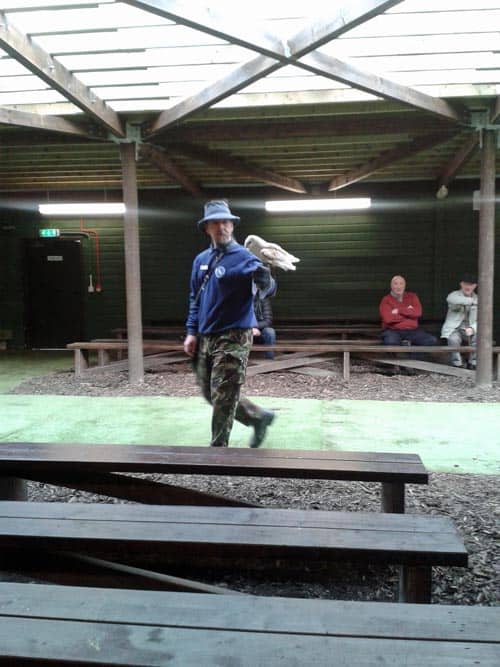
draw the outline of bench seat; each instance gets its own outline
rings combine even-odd
[[[428,484],[428,472],[417,454],[270,449],[224,448],[167,446],[40,443],[2,442],[0,446],[0,469],[4,480],[12,477],[56,484],[143,502],[217,505],[238,503],[221,497],[193,492],[173,486],[114,473],[149,473],[203,475],[220,475],[377,482],[382,483],[382,511],[404,513],[405,483]],[[0,495],[2,490],[0,475]]]
[[[373,342],[361,342],[357,340],[347,340],[339,342],[312,342],[304,340],[279,341],[273,346],[255,344],[252,349],[251,353],[261,353],[272,350],[276,353],[295,353],[297,358],[304,354],[304,364],[311,363],[311,355],[319,359],[326,355],[343,354],[343,377],[347,382],[350,378],[350,362],[352,354],[373,355],[399,354],[405,356],[418,354],[439,355],[449,355],[451,350],[466,354],[477,349],[470,346],[451,347],[438,345],[432,346],[388,346]],[[88,367],[88,353],[94,350],[98,355],[98,366],[106,365],[109,361],[109,351],[120,353],[128,350],[128,342],[124,340],[103,339],[99,340],[69,343],[65,346],[74,352],[74,363],[75,375],[80,376]],[[174,352],[184,353],[182,342],[152,340],[143,340],[143,353]],[[497,371],[500,366],[498,362],[500,355],[500,346],[495,346],[491,350],[497,361]],[[302,362],[299,357],[292,362],[293,367],[300,366]],[[262,368],[272,369],[269,361]],[[277,371],[283,367],[277,364]]]
[[[203,507],[84,503],[52,503],[0,501],[0,548],[5,557],[13,557],[15,562],[30,560],[39,567],[39,551],[74,552],[93,557],[119,559],[125,554],[130,565],[144,566],[154,554],[154,562],[185,562],[190,559],[203,564],[207,558],[225,559],[230,562],[241,557],[248,564],[255,560],[339,561],[368,564],[401,565],[400,600],[412,602],[430,602],[432,566],[467,566],[468,558],[466,549],[451,520],[445,517],[400,514],[230,507]]]
[[[18,660],[43,660],[46,665],[84,664],[198,667],[233,665],[243,667],[314,664],[323,667],[345,664],[367,667],[377,664],[436,667],[468,666],[495,667],[500,663],[500,608],[406,604],[403,613],[399,604],[376,602],[356,602],[248,596],[225,596],[148,591],[122,590],[28,584],[0,583],[0,664],[16,665]]]

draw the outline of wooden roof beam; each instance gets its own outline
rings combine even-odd
[[[298,180],[261,168],[258,166],[237,158],[223,151],[209,149],[191,144],[183,143],[169,145],[170,150],[175,153],[187,156],[208,164],[222,168],[232,172],[240,174],[288,191],[304,194],[307,193],[305,186]]]
[[[350,30],[382,13],[396,5],[400,4],[402,0],[359,0],[348,2],[342,7],[334,9],[335,15],[332,19],[326,16],[308,25],[294,36],[287,41],[289,52],[293,58],[297,59]]]
[[[382,153],[361,166],[341,176],[334,177],[328,187],[328,191],[335,191],[348,186],[367,177],[385,167],[406,158],[433,147],[450,139],[451,134],[444,134],[441,132],[419,137],[408,143],[402,144]]]
[[[316,49],[319,45],[336,37],[401,1],[364,0],[354,3],[354,8],[350,10],[350,4],[337,10],[334,21],[325,21],[320,24],[315,22],[310,26],[309,31],[301,31],[288,42],[288,52],[285,56],[281,49],[271,52],[272,57],[261,55],[237,67],[226,77],[205,88],[193,96],[182,101],[170,109],[161,113],[153,123],[146,126],[145,133],[148,138],[195,112],[206,108],[246,87],[252,83],[288,64],[297,64],[297,58],[307,52]],[[178,3],[165,0],[149,0],[145,2],[137,0],[126,0],[131,4],[166,5]],[[199,23],[197,29],[210,33],[210,28]],[[234,43],[240,43],[226,31],[225,38]],[[247,44],[248,48],[263,51],[254,44]],[[296,51],[290,50],[291,44]],[[173,13],[170,17],[174,19]]]
[[[301,61],[295,64],[300,67],[312,72],[343,83],[385,99],[406,103],[413,107],[435,114],[448,120],[467,125],[468,115],[466,108],[456,104],[452,104],[440,98],[435,98],[408,87],[373,74],[367,73],[326,54],[315,52],[304,57]]]
[[[443,169],[437,180],[438,193],[441,188],[446,188],[450,182],[454,179],[456,175],[459,171],[473,155],[479,146],[479,139],[476,132],[460,149],[450,160]],[[441,198],[447,195],[447,190],[441,190]]]
[[[285,55],[285,45],[278,37],[269,33],[263,25],[240,20],[239,24],[228,22],[228,15],[219,15],[207,6],[201,7],[193,2],[178,0],[122,0],[127,4],[171,20],[177,23],[213,36],[217,38],[268,56]]]
[[[203,192],[199,185],[190,178],[183,169],[182,169],[161,150],[149,144],[140,144],[139,151],[141,157],[147,160],[165,174],[177,181],[187,191],[194,196],[199,197],[203,196]]]
[[[173,124],[197,111],[204,109],[235,93],[266,75],[280,68],[282,65],[274,59],[260,55],[254,59],[236,68],[226,77],[203,89],[198,93],[182,101],[170,109],[164,111],[151,123],[145,125],[144,132],[147,139],[161,132]]]
[[[122,124],[117,114],[100,99],[57,60],[37,45],[27,36],[8,23],[6,15],[0,11],[0,47],[33,73],[59,92],[92,117],[98,124],[107,128],[110,132],[119,137],[125,136]]]
[[[86,129],[69,120],[55,116],[43,115],[15,110],[10,108],[0,107],[0,124],[11,125],[19,127],[50,131],[87,138],[95,140],[106,140],[104,133],[100,133],[91,129]]]
[[[270,140],[301,137],[310,137],[343,138],[370,135],[392,135],[399,134],[412,136],[416,133],[420,134],[433,132],[442,129],[446,134],[450,129],[449,124],[429,116],[410,114],[394,117],[382,114],[374,116],[370,114],[365,116],[362,125],[357,117],[350,116],[336,116],[331,119],[301,119],[294,121],[287,119],[283,121],[245,120],[218,121],[213,123],[192,123],[169,129],[164,136],[164,141],[173,141],[177,143],[181,141],[193,142],[222,141]]]

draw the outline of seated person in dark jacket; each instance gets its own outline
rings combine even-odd
[[[257,327],[253,329],[254,343],[258,343],[266,345],[274,345],[276,341],[276,334],[275,330],[272,326],[273,320],[271,301],[270,297],[260,298],[258,291],[254,298],[254,310],[257,323]],[[274,352],[270,351],[265,351],[265,357],[269,359],[274,359]]]

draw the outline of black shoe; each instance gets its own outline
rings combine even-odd
[[[476,371],[476,363],[467,362],[467,369]]]
[[[268,410],[262,410],[261,415],[254,425],[254,433],[249,444],[250,448],[257,448],[261,445],[264,440],[268,426],[270,426],[273,421],[275,417],[275,412]]]

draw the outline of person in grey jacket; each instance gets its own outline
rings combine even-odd
[[[451,347],[463,345],[476,345],[477,323],[477,308],[478,298],[475,292],[477,281],[474,275],[464,274],[460,282],[460,289],[450,292],[447,297],[448,311],[441,332],[441,337],[447,339],[447,344]],[[460,352],[451,352],[450,361],[453,366],[462,367],[463,361]],[[476,369],[476,356],[475,351],[468,356],[467,368]]]

